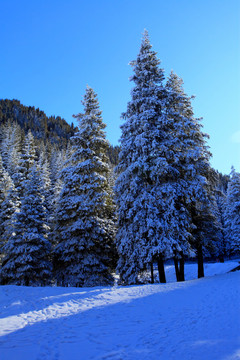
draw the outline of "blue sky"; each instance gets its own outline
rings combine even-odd
[[[132,71],[128,63],[136,58],[139,49],[144,28],[148,30],[153,48],[158,54],[167,77],[172,69],[184,80],[184,87],[187,94],[197,96],[193,103],[196,116],[203,117],[204,131],[210,135],[209,143],[213,156],[211,162],[214,168],[228,175],[232,165],[240,172],[240,0],[101,0],[46,0],[14,0],[0,0],[0,30],[1,40],[0,73],[0,98],[19,99],[23,104],[38,107],[49,115],[61,116],[71,123],[73,114],[83,111],[81,102],[87,83],[97,92],[104,121],[107,125],[107,137],[112,144],[116,145],[120,136],[121,113],[125,111],[133,84],[128,81]]]

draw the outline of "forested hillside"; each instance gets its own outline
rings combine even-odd
[[[47,117],[45,113],[37,108],[33,106],[25,106],[21,104],[19,100],[10,100],[6,99],[4,100],[0,100],[0,124],[5,125],[9,122],[15,122],[24,130],[25,134],[30,130],[35,138],[44,140],[45,144],[48,140],[52,143],[57,143],[61,147],[66,147],[68,139],[75,133],[76,129],[73,124],[69,125],[65,120],[58,116],[56,118],[55,116]]]
[[[18,101],[19,100],[0,99],[0,125],[1,129],[18,124],[23,138],[30,130],[35,139],[35,143],[40,147],[44,145],[51,148],[51,144],[59,150],[66,149],[70,138],[72,137],[77,130],[77,126],[74,126],[73,121],[70,126],[64,119],[59,116],[52,116],[48,117],[43,111],[33,106],[25,106]],[[114,146],[110,145],[107,151],[110,163],[114,166],[118,163],[118,155],[120,150],[119,146]],[[1,141],[4,141],[4,129],[1,133]]]

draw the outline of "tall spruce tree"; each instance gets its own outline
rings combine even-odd
[[[121,116],[125,121],[121,127],[122,131],[121,140],[121,150],[119,156],[119,163],[117,167],[118,176],[115,189],[119,215],[119,220],[117,238],[117,244],[119,255],[118,270],[120,274],[121,281],[126,284],[136,283],[140,272],[151,265],[155,260],[158,264],[160,282],[166,281],[163,263],[163,259],[171,256],[174,239],[169,234],[168,214],[171,208],[167,205],[170,200],[169,191],[169,184],[164,180],[172,171],[171,166],[166,159],[168,149],[166,145],[168,138],[168,120],[165,113],[165,108],[167,96],[163,84],[164,77],[163,70],[159,68],[160,62],[152,49],[147,31],[145,30],[137,60],[131,63],[134,73],[130,80],[136,84],[131,93],[132,99],[128,104],[126,112]]]
[[[48,216],[47,217],[49,218],[52,212],[53,203],[54,199],[54,190],[51,181],[51,179],[50,174],[51,176],[50,166],[46,156],[44,153],[40,153],[40,154],[37,166],[40,176],[40,187],[42,191],[42,195],[44,196],[44,205],[47,211]]]
[[[3,124],[2,129],[3,133],[3,137],[0,148],[1,148],[1,151],[3,163],[5,168],[8,172],[11,177],[15,172],[15,170],[19,163],[20,157],[21,142],[22,138],[21,133],[21,129],[19,125],[9,120],[5,126]]]
[[[221,226],[216,215],[216,200],[214,194],[215,173],[211,167],[209,161],[211,154],[208,149],[206,141],[208,135],[202,132],[202,125],[199,118],[195,118],[191,102],[194,97],[188,97],[183,90],[183,80],[172,72],[167,82],[166,87],[168,94],[168,101],[167,108],[168,116],[173,119],[174,127],[172,137],[174,139],[175,155],[176,157],[175,162],[178,175],[178,186],[180,186],[178,193],[178,200],[188,214],[191,235],[188,239],[192,248],[196,251],[198,259],[198,277],[204,276],[203,267],[203,256],[204,252],[217,253],[217,243],[219,243],[221,235]]]
[[[15,213],[19,211],[20,205],[20,203],[18,195],[15,188],[14,184],[12,184],[10,189],[8,191],[5,200],[1,203],[0,210],[0,264],[2,264],[2,259],[4,256],[4,252],[3,250],[4,246],[7,242],[11,236],[13,231],[14,231],[13,224],[13,217]]]
[[[234,168],[232,168],[230,180],[228,184],[227,192],[226,207],[224,215],[224,228],[226,243],[226,251],[228,255],[239,255],[240,251],[240,173],[236,172]]]
[[[192,252],[192,248],[197,252],[199,263],[199,273],[203,274],[203,248],[216,252],[215,242],[218,240],[216,234],[221,235],[221,227],[214,213],[216,203],[213,194],[212,180],[214,173],[211,168],[209,162],[210,154],[206,141],[207,135],[202,132],[202,126],[199,119],[195,118],[191,103],[192,97],[188,97],[185,93],[183,87],[183,81],[172,71],[166,84],[166,89],[168,93],[168,99],[166,109],[168,118],[172,121],[171,132],[171,140],[169,143],[169,149],[172,153],[172,166],[175,168],[173,181],[175,182],[175,209],[177,209],[177,213],[181,212],[181,222],[178,222],[176,238],[180,251],[174,250],[175,256],[174,258],[179,257],[182,268],[179,274],[180,280],[184,279],[183,257]],[[179,269],[176,267],[177,278]]]
[[[13,181],[20,200],[24,197],[25,187],[25,181],[29,179],[31,168],[34,166],[36,158],[36,148],[34,138],[30,130],[29,129],[27,136],[25,137],[23,147],[21,151],[20,158],[19,162],[15,169],[13,176],[12,174],[12,179]]]
[[[1,207],[1,203],[5,200],[7,193],[10,188],[12,184],[12,181],[8,173],[5,169],[2,162],[2,158],[0,154],[0,205]]]
[[[126,122],[122,125],[120,160],[117,169],[119,176],[116,182],[116,192],[119,209],[119,230],[117,236],[118,249],[120,256],[118,267],[122,282],[127,283],[137,283],[139,272],[154,261],[158,262],[160,281],[165,282],[162,259],[174,256],[175,262],[177,280],[184,280],[184,256],[192,254],[195,247],[200,259],[202,255],[202,246],[210,246],[210,237],[206,240],[201,236],[201,226],[204,222],[203,215],[207,209],[210,216],[211,198],[209,180],[211,173],[209,162],[210,153],[206,144],[206,136],[201,130],[201,123],[194,116],[190,98],[184,93],[182,86],[182,80],[172,72],[164,89],[163,82],[163,72],[159,67],[159,61],[151,48],[147,32],[145,31],[140,51],[136,61],[132,63],[134,75],[131,79],[135,82],[135,86],[131,93],[132,99],[128,104],[127,112],[122,115]],[[178,264],[180,258],[180,269]]]
[[[106,154],[108,143],[105,137],[104,129],[106,125],[103,123],[97,97],[92,88],[87,87],[83,102],[85,113],[76,115],[79,125],[79,131],[71,138],[74,152],[71,157],[69,166],[62,170],[63,188],[59,200],[56,216],[56,227],[55,231],[57,244],[54,251],[55,276],[58,284],[64,286],[89,286],[111,284],[113,279],[109,271],[109,257],[113,223],[111,210],[112,204],[107,178],[109,169]]]
[[[5,228],[4,222],[5,218],[6,204],[6,200],[8,193],[11,188],[13,184],[11,179],[7,171],[4,169],[1,154],[0,157],[0,263],[3,256],[3,247],[5,243],[5,238],[4,234]]]
[[[25,139],[24,148],[23,146],[22,156],[20,162],[20,163],[23,167],[24,173],[25,178],[27,179],[31,169],[35,163],[36,157],[36,147],[34,137],[32,134],[31,130],[29,130]]]
[[[43,199],[41,195],[39,186],[40,178],[34,165],[30,170],[28,179],[24,181],[23,187],[24,189],[24,194],[19,211],[14,213],[11,233],[7,242],[3,248],[4,252],[4,257],[2,263],[2,267],[0,271],[0,280],[1,284],[10,284],[30,286],[42,286],[50,283],[51,277],[50,244],[47,238],[47,230],[45,214],[45,210],[43,206]]]
[[[217,213],[218,219],[222,229],[221,231],[222,233],[221,242],[219,245],[220,249],[219,258],[221,262],[224,262],[224,256],[226,256],[227,246],[224,228],[225,220],[224,222],[225,216],[224,216],[226,209],[227,189],[229,179],[227,175],[223,175],[220,173],[216,172],[218,178],[218,182],[216,186],[216,191],[215,198],[216,196]]]

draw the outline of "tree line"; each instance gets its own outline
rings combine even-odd
[[[153,51],[148,34],[145,30],[137,59],[131,63],[133,69],[131,99],[127,105],[127,109],[122,115],[123,121],[120,147],[111,147],[106,139],[105,128],[96,92],[87,86],[83,102],[84,112],[74,116],[78,122],[78,128],[71,127],[68,131],[72,133],[62,147],[52,140],[46,121],[44,129],[49,132],[43,143],[36,135],[38,126],[34,127],[35,137],[30,128],[23,131],[16,119],[9,118],[5,109],[5,120],[1,121],[0,170],[0,284],[35,285],[42,286],[54,283],[61,286],[89,286],[113,284],[115,271],[119,276],[119,284],[134,284],[143,281],[143,274],[150,274],[146,281],[155,282],[154,271],[157,265],[160,282],[166,282],[164,262],[171,258],[174,262],[177,281],[184,281],[184,260],[195,257],[198,261],[198,277],[204,276],[203,259],[214,257],[223,260],[224,256],[240,254],[240,174],[233,169],[229,178],[220,174],[209,165],[211,155],[207,143],[208,136],[202,132],[201,119],[195,118],[192,103],[193,98],[184,93],[182,80],[172,71],[166,81],[157,54]],[[39,121],[35,115],[35,125]]]

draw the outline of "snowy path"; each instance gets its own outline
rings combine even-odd
[[[192,280],[181,283],[174,283],[126,287],[75,289],[77,288],[31,288],[11,286],[0,286],[0,360],[104,360],[128,360],[132,359],[195,360],[233,360],[240,359],[240,272],[221,274],[235,264],[225,264],[209,264],[206,273],[210,274],[221,273],[219,275],[198,280]],[[189,265],[187,277],[191,277],[190,273],[195,265]],[[174,269],[169,267],[168,276],[170,280]]]

